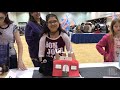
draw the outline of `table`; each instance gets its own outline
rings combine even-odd
[[[117,62],[104,62],[102,63],[94,63],[84,64],[80,64],[79,69],[80,67],[80,73],[82,77],[87,78],[120,78],[120,70],[119,63]]]
[[[92,33],[84,33],[80,34],[72,34],[71,38],[71,42],[78,44],[81,43],[98,43],[99,41],[106,33],[96,33],[98,34]]]
[[[79,64],[80,72],[82,77],[84,78],[90,78],[84,75],[83,74],[83,73],[88,72],[87,69],[93,67],[91,68],[95,68],[99,67],[97,68],[102,67],[102,68],[105,67],[116,67],[118,70],[120,69],[119,64],[118,62],[105,62],[101,63],[85,63]],[[28,68],[28,70],[23,71],[15,69],[12,69],[8,72],[12,72],[11,71],[15,73],[17,78],[32,78],[33,76],[34,71],[40,69],[37,67],[35,68]],[[7,75],[6,78],[8,78],[9,78],[9,75]],[[107,78],[111,76],[105,76],[103,77],[107,77]],[[89,77],[92,78],[97,78],[95,77]],[[112,68],[109,70],[114,70]],[[85,70],[86,68],[86,72]],[[83,71],[83,69],[84,69],[84,70]],[[81,72],[81,70],[82,70],[82,71]],[[39,73],[38,72],[38,74],[39,74]],[[86,77],[84,77],[84,76],[85,76]],[[100,78],[101,78],[101,77],[100,76]],[[117,78],[118,78],[118,77],[117,76]],[[120,71],[119,71],[119,72],[120,72]],[[7,77],[7,76],[8,76],[8,77]]]

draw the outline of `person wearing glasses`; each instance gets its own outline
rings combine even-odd
[[[39,42],[41,35],[42,31],[43,33],[43,28],[45,24],[45,21],[41,18],[40,13],[41,12],[29,12],[29,20],[26,26],[25,31],[25,37],[28,47],[30,57],[33,63],[34,67],[40,67],[40,63],[38,57],[39,46]]]
[[[69,51],[73,52],[72,49],[71,42],[68,35],[67,35],[66,31],[62,29],[59,21],[57,16],[54,14],[48,14],[46,17],[46,24],[44,30],[44,32],[39,42],[39,58],[41,63],[41,67],[39,68],[39,72],[42,73],[43,73],[43,75],[51,76],[52,74],[53,64],[53,60],[55,60],[56,59],[55,54],[56,54],[56,50],[58,51],[60,50],[61,52],[65,52],[65,47],[66,45],[66,50]],[[75,58],[75,56],[74,53],[72,58],[76,59]]]
[[[13,69],[18,68],[22,70],[25,70],[26,68],[24,64],[22,59],[23,51],[23,47],[20,36],[18,28],[14,23],[13,25],[13,21],[10,20],[8,16],[8,12],[0,12],[0,41],[0,42],[4,39],[1,39],[2,37],[6,38],[3,40],[7,40],[5,41],[9,42],[9,55],[10,59],[9,64],[9,69]],[[15,41],[16,41],[18,49],[18,56],[16,51],[15,49],[14,46]]]
[[[96,47],[99,53],[104,56],[104,62],[114,62],[119,61],[120,51],[120,19],[117,18],[115,19],[111,22],[110,32],[103,36],[103,37],[96,45]]]

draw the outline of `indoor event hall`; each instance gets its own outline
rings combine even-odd
[[[120,76],[120,19],[120,12],[0,12],[0,69],[0,78],[58,78],[60,77],[65,78],[69,78],[73,77],[78,78],[119,78]]]

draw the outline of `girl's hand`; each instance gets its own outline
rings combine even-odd
[[[27,69],[22,60],[18,60],[18,68],[22,70],[27,70]]]

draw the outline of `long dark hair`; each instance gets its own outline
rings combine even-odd
[[[0,12],[1,13],[2,13],[6,16],[4,22],[9,25],[10,24],[12,24],[14,22],[10,20],[8,16],[8,12]]]
[[[29,21],[31,21],[35,23],[37,23],[37,22],[31,14],[34,12],[29,12]],[[45,19],[44,21],[40,16],[40,20],[42,27],[45,23]]]
[[[45,33],[49,33],[50,31],[47,25],[48,23],[49,18],[51,17],[55,17],[59,23],[58,31],[61,32],[66,33],[67,34],[65,30],[63,30],[57,16],[54,14],[48,14],[46,17],[46,26],[45,24],[43,35]]]

